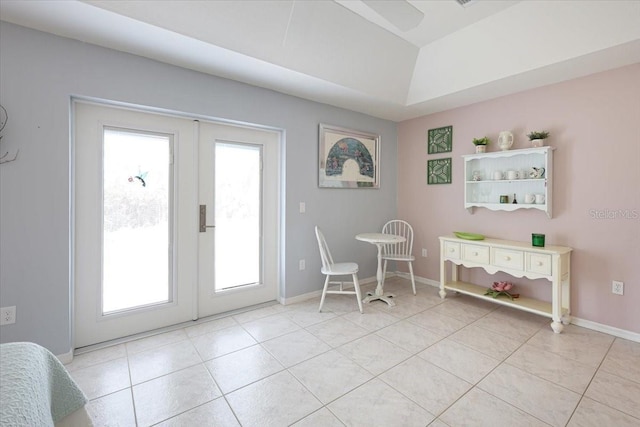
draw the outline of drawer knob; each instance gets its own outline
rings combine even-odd
[[[478,252],[473,252],[473,256],[478,256]]]
[[[507,261],[511,260],[511,257],[509,256],[505,256],[505,260]]]
[[[454,251],[454,249],[453,248],[449,248],[451,249],[448,251],[453,253]]]
[[[542,266],[544,264],[540,261],[539,261],[535,264],[538,266]]]

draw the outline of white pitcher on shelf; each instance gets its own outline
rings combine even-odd
[[[502,131],[499,133],[498,142],[499,147],[502,151],[506,151],[510,149],[513,144],[514,140],[513,134],[511,132],[507,131]]]

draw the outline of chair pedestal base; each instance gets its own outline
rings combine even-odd
[[[367,297],[363,299],[364,304],[365,303],[369,303],[376,300],[380,300],[385,302],[386,303],[390,306],[395,306],[395,301],[394,303],[393,299],[395,296],[395,294],[390,294],[390,293],[378,295],[372,292],[367,292]]]

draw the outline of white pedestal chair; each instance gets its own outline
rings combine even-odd
[[[412,255],[413,237],[413,230],[411,226],[408,222],[401,220],[392,220],[383,225],[382,233],[397,235],[405,237],[406,241],[394,244],[387,244],[383,246],[382,259],[384,260],[383,269],[383,284],[385,278],[388,261],[399,261],[408,263],[412,285],[413,293],[416,296],[416,289],[412,263],[416,258]]]
[[[332,258],[329,248],[323,235],[316,225],[315,231],[319,247],[322,263],[321,271],[326,277],[319,307],[319,311],[321,311],[324,303],[326,294],[356,294],[358,305],[360,313],[363,313],[361,292],[357,275],[359,268],[357,263],[351,262],[335,263]],[[354,291],[346,291],[343,287],[344,283],[352,283],[343,281],[332,281],[331,276],[347,276],[351,274]],[[332,285],[339,284],[339,290],[328,290],[330,284]]]

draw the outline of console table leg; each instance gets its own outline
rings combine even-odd
[[[440,245],[440,277],[439,296],[444,300],[446,296],[446,292],[444,288],[446,280],[446,268],[445,270],[446,263],[444,253],[444,244],[441,240]]]
[[[441,256],[440,273],[440,287],[439,296],[444,300],[446,296],[446,292],[444,287],[446,282],[446,272],[445,265],[444,256]],[[451,282],[458,282],[458,266],[452,263],[451,268]],[[443,252],[443,248],[441,248],[441,252]]]
[[[558,321],[554,320],[551,324],[551,328],[553,329],[554,333],[558,333],[558,334],[562,332],[564,328],[562,322]]]

